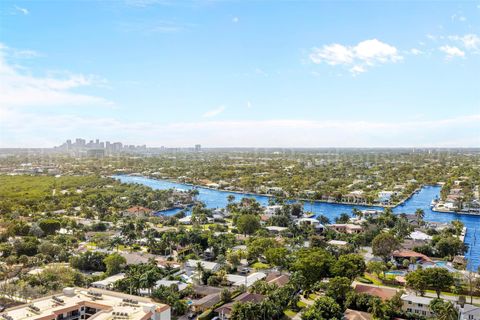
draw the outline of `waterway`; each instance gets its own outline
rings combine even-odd
[[[480,236],[476,229],[480,222],[480,216],[464,215],[452,213],[433,212],[430,207],[432,199],[439,197],[441,187],[437,186],[424,186],[419,192],[414,194],[401,205],[394,208],[393,212],[397,214],[402,213],[414,213],[416,209],[423,209],[425,213],[425,221],[448,222],[459,219],[467,228],[467,233],[465,239],[465,243],[470,247],[466,255],[468,261],[468,269],[476,271],[480,264],[480,242],[477,236]],[[205,203],[208,208],[223,208],[228,204],[227,197],[233,195],[238,200],[244,197],[249,197],[254,198],[263,205],[268,205],[269,197],[266,196],[236,193],[199,187],[196,187],[199,192],[197,199]],[[380,209],[376,207],[362,206],[317,202],[305,202],[305,210],[310,211],[318,215],[322,214],[326,216],[332,221],[342,213],[346,213],[351,214],[353,207],[360,210],[369,209]],[[163,180],[152,179],[144,177],[121,175],[122,176],[113,176],[124,183],[136,183],[148,186],[154,189],[169,189],[173,188],[181,190],[189,190],[195,188],[189,185]],[[167,215],[173,215],[181,209],[173,209],[161,213]]]

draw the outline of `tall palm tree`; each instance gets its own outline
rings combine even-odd
[[[423,223],[423,220],[425,216],[425,214],[424,210],[419,208],[415,211],[415,215],[417,220],[417,224],[420,225],[424,224]]]
[[[445,301],[439,298],[436,298],[431,301],[429,306],[431,310],[435,315],[435,319],[440,320],[457,320],[459,316],[459,313],[456,307],[453,303],[449,301]]]
[[[450,302],[445,302],[447,303],[444,303],[438,315],[438,320],[457,320],[459,315],[458,311],[454,305],[454,304]]]
[[[203,275],[204,270],[203,266],[201,262],[197,262],[196,266],[196,270],[198,274],[198,278],[199,282],[201,282]]]
[[[352,210],[352,214],[360,219],[363,217],[363,212],[360,210],[356,208],[353,208]]]

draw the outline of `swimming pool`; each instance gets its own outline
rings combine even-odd
[[[406,271],[396,270],[391,270],[393,271],[389,271],[385,272],[386,275],[403,276],[406,274]]]

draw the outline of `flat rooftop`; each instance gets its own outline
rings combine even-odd
[[[58,315],[79,309],[83,306],[102,310],[89,318],[93,320],[113,320],[118,312],[126,313],[129,320],[137,320],[150,319],[150,316],[156,312],[163,313],[171,308],[167,305],[156,303],[147,298],[93,288],[65,288],[62,293],[37,299],[28,304],[19,306],[7,310],[2,314],[10,316],[13,320],[46,320],[55,319]],[[29,306],[34,306],[35,310]]]

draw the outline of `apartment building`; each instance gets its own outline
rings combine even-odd
[[[62,293],[54,296],[49,296],[34,300],[29,304],[23,305],[8,309],[0,316],[1,320],[82,320],[86,319],[93,320],[171,320],[170,306],[153,302],[151,299],[120,293],[93,288],[65,288]]]

